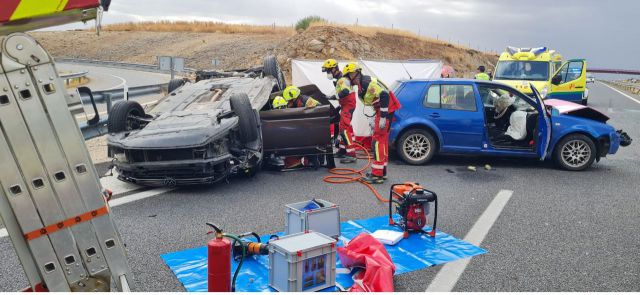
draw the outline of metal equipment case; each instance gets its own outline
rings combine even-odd
[[[285,235],[307,231],[319,232],[337,239],[340,235],[340,213],[339,206],[328,201],[320,199],[316,199],[314,200],[324,206],[318,209],[308,210],[303,209],[312,201],[299,202],[297,203],[287,204],[285,207]]]
[[[278,291],[283,292],[312,292],[335,286],[336,254],[336,241],[330,237],[317,232],[302,233],[292,234],[270,242],[269,265],[269,285]]]

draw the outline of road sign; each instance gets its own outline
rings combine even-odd
[[[158,61],[158,66],[159,70],[166,71],[170,71],[171,73],[171,79],[175,78],[174,77],[174,73],[177,72],[183,72],[184,70],[184,58],[180,57],[166,56],[159,56],[157,57]]]
[[[220,61],[217,59],[213,59],[212,61],[212,65],[215,67],[219,66],[220,65]]]
[[[170,56],[158,56],[158,59],[159,69],[165,71],[169,71],[172,69],[171,65],[171,61],[172,57]]]
[[[184,58],[178,57],[173,57],[173,70],[179,72],[183,72],[184,70]]]
[[[158,56],[158,61],[159,69],[164,71],[168,71],[172,70],[180,72],[184,71],[184,58],[180,57],[164,56]]]

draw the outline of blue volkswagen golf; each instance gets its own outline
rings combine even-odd
[[[537,158],[541,160],[552,159],[563,169],[576,171],[583,170],[606,155],[616,153],[619,147],[631,144],[631,140],[627,134],[606,124],[607,116],[589,107],[565,101],[549,99],[543,101],[536,89],[530,97],[504,84],[487,81],[457,79],[413,80],[402,81],[393,88],[403,107],[396,113],[389,139],[401,158],[409,164],[420,165],[428,162],[437,154],[465,154]]]

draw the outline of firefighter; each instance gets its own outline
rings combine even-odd
[[[306,167],[310,167],[315,165],[319,165],[319,163],[315,163],[307,157],[292,156],[284,157],[277,157],[272,154],[268,161],[273,166],[278,167],[282,167],[285,169],[290,169]],[[291,103],[282,96],[276,96],[273,100],[272,104],[272,108],[276,110],[281,109],[287,109]],[[310,100],[314,98],[309,98]],[[299,94],[299,88],[298,91]]]
[[[338,64],[334,59],[327,59],[322,66],[322,72],[327,73],[327,78],[333,81],[336,91],[336,96],[340,105],[340,112],[339,133],[341,140],[336,158],[341,158],[340,163],[346,164],[356,162],[353,128],[351,124],[352,116],[356,106],[355,95],[356,95],[352,90],[350,82],[346,77],[343,77]]]
[[[287,107],[288,103],[282,96],[276,96],[273,100],[272,104],[272,108],[275,109],[284,109]]]
[[[283,96],[287,103],[287,108],[296,108],[303,107],[307,109],[314,108],[320,103],[312,97],[302,94],[300,89],[295,86],[287,86],[283,92]]]
[[[486,73],[485,72],[485,66],[481,65],[476,69],[480,72],[475,75],[475,79],[480,80],[490,80],[490,76]]]
[[[363,102],[365,106],[372,106],[375,111],[375,117],[373,129],[372,144],[372,149],[374,157],[370,172],[362,179],[369,183],[383,183],[387,175],[388,147],[388,139],[393,113],[401,107],[399,102],[393,93],[389,91],[387,86],[377,79],[363,74],[361,69],[357,63],[348,63],[343,70],[343,75],[347,77],[353,87],[357,87],[357,95]]]

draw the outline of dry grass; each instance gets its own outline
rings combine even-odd
[[[214,33],[237,34],[273,34],[292,35],[296,33],[293,27],[285,26],[274,26],[238,24],[231,24],[216,22],[192,21],[157,21],[153,22],[130,22],[106,25],[103,30],[110,31],[140,31],[163,32],[191,32]],[[418,35],[410,31],[373,26],[362,26],[323,22],[312,22],[309,27],[320,26],[329,26],[347,29],[354,33],[367,37],[372,37],[378,34],[385,34],[413,38],[425,41],[442,44],[449,44],[448,42]],[[469,49],[459,45],[452,45],[456,48]]]
[[[272,26],[237,24],[229,24],[217,22],[191,21],[158,21],[154,22],[132,22],[113,24],[105,26],[103,30],[110,31],[140,31],[163,32],[192,32],[213,33],[236,34],[274,34],[293,35],[295,32],[292,27]]]

